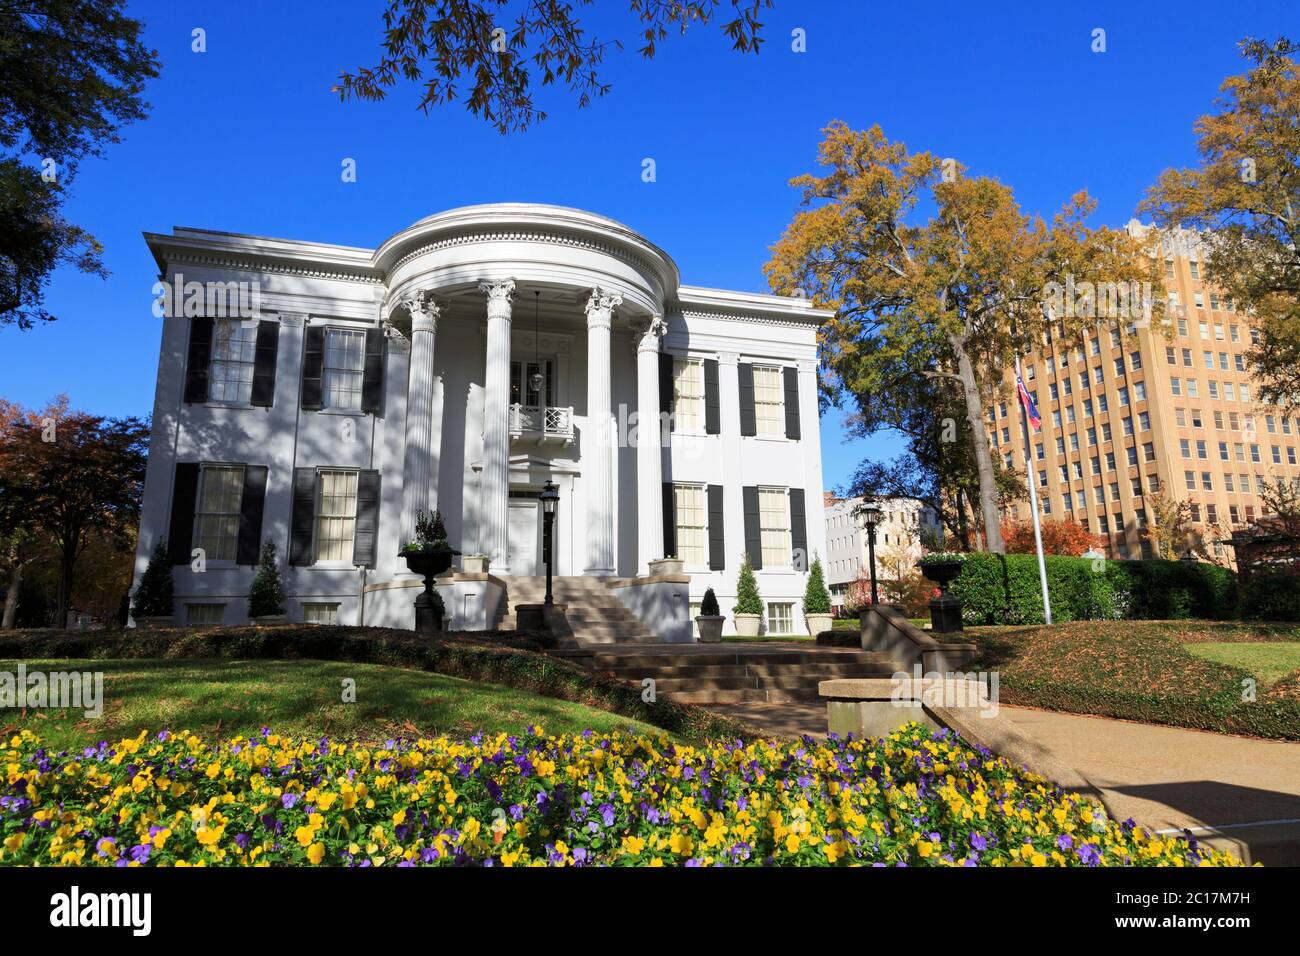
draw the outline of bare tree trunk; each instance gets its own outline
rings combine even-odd
[[[958,362],[958,374],[962,385],[979,479],[979,507],[987,550],[994,553],[1005,554],[1005,546],[1001,534],[996,481],[985,426],[985,416],[977,379],[971,361],[960,338],[954,337],[950,340]]]
[[[3,617],[0,621],[0,629],[12,629],[15,625],[18,596],[22,581],[22,563],[15,561],[10,565],[10,575],[3,608]]]

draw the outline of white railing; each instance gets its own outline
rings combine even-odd
[[[555,407],[525,406],[519,403],[512,403],[509,412],[509,431],[513,438],[527,437],[539,440],[554,440],[571,441],[573,437],[573,422],[572,407]]]

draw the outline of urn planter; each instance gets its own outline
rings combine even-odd
[[[417,551],[399,552],[412,572],[422,576],[424,580],[424,589],[414,602],[415,610],[415,631],[429,637],[437,635],[442,629],[444,610],[443,602],[433,589],[433,577],[450,569],[453,560],[460,552],[450,548],[437,548]]]
[[[281,613],[267,615],[249,616],[250,623],[255,626],[272,626],[285,624],[289,623],[287,615]]]
[[[832,616],[828,613],[805,613],[805,619],[809,633],[815,637],[821,633],[832,629]]]
[[[753,637],[759,634],[761,615],[757,614],[734,613],[734,619],[737,635],[743,637]]]
[[[695,619],[698,630],[698,643],[720,643],[722,638],[722,631],[725,621],[725,615],[698,615]]]
[[[150,630],[173,626],[173,615],[135,615],[133,618],[136,628]]]
[[[671,575],[682,574],[684,569],[684,560],[675,558],[665,558],[661,559],[648,561],[648,572],[650,576]]]
[[[947,592],[947,585],[961,574],[964,564],[962,560],[944,560],[946,561],[918,562],[917,566],[925,577],[939,586],[940,594],[929,602],[931,617],[931,631],[938,633],[954,633],[963,631],[962,618],[962,605]]]

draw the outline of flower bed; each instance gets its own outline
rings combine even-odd
[[[1240,861],[1182,838],[1162,839],[1108,818],[1099,804],[1051,785],[953,736],[913,725],[883,740],[715,742],[703,747],[677,747],[663,737],[609,735],[543,736],[536,727],[524,735],[392,742],[382,749],[321,740],[292,742],[270,733],[211,744],[186,733],[147,735],[70,754],[52,754],[27,730],[12,738],[4,755],[7,781],[0,799],[0,863],[50,865],[600,865],[1126,865],[1234,865]]]

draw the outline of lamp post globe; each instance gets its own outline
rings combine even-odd
[[[546,588],[544,604],[550,606],[554,605],[552,584],[554,544],[554,523],[559,501],[559,488],[553,481],[548,479],[539,495],[543,510],[544,530],[544,559],[546,567]]]

